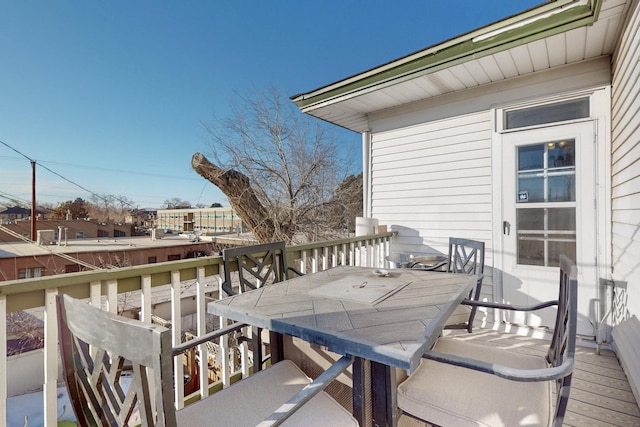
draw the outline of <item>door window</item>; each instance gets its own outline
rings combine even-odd
[[[517,185],[516,212],[517,248],[517,263],[524,265],[535,265],[551,267],[559,266],[559,254],[565,254],[575,261],[576,257],[576,190],[575,139],[524,145],[517,147],[517,171],[516,175]]]

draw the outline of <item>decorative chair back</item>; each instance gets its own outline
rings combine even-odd
[[[225,278],[223,286],[224,291],[229,295],[235,294],[232,288],[232,264],[237,267],[240,293],[242,292],[288,279],[288,271],[293,270],[287,266],[286,253],[284,242],[275,242],[273,243],[263,244],[224,249],[223,254],[224,270]]]
[[[484,272],[485,243],[483,242],[467,239],[453,237],[449,239],[449,263],[447,267],[447,272],[458,273],[475,274]]]
[[[56,296],[58,315],[59,336],[64,376],[73,409],[81,426],[121,426],[141,423],[145,426],[176,426],[176,418],[172,386],[172,362],[171,331],[163,327],[117,316],[63,294]],[[127,370],[133,375],[124,375],[125,362],[129,366]]]

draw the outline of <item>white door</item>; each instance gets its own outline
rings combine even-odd
[[[502,181],[502,241],[503,254],[502,295],[505,302],[516,304],[532,304],[558,298],[559,255],[564,253],[577,264],[579,275],[579,309],[578,334],[594,336],[594,328],[589,320],[597,294],[595,281],[596,255],[595,158],[595,121],[549,126],[540,129],[516,131],[502,135],[503,176]],[[556,309],[546,309],[541,312],[525,314],[506,314],[509,321],[537,326],[542,325],[552,327]]]

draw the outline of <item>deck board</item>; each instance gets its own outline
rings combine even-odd
[[[595,346],[581,346],[576,349],[576,361],[570,398],[564,424],[566,426],[585,427],[596,426],[600,427],[615,426],[640,426],[640,410],[630,387],[626,376],[614,352],[603,348],[598,355]],[[459,339],[470,340],[484,345],[497,346],[529,354],[544,354],[548,341],[518,336],[506,338],[493,331],[477,329],[471,335],[463,332],[451,332]],[[417,426],[422,425],[404,416],[400,420],[399,427]]]

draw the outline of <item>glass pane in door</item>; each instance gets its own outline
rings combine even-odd
[[[517,147],[517,201],[516,205],[517,255],[518,264],[546,266],[559,266],[559,255],[563,253],[575,260],[576,247],[575,140],[561,140]]]

